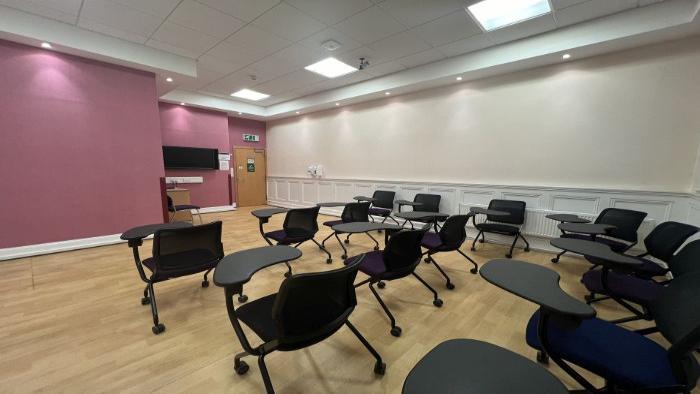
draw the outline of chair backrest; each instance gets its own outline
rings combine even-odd
[[[602,224],[607,224],[617,226],[606,234],[611,237],[634,243],[638,242],[638,236],[637,232],[643,221],[647,215],[647,213],[639,211],[616,208],[605,208],[598,216],[595,221],[595,223]]]
[[[644,242],[647,252],[652,256],[665,262],[670,261],[673,255],[680,246],[691,236],[698,232],[698,228],[694,226],[687,224],[672,221],[668,221],[658,225],[645,237]]]
[[[200,266],[208,265],[213,261],[220,260],[224,255],[221,239],[222,229],[222,222],[218,221],[196,226],[173,229],[158,230],[154,235],[153,248],[153,257],[157,272],[165,272],[172,273],[174,277],[179,273],[188,273]]]
[[[357,304],[354,284],[359,265],[365,255],[360,255],[353,262],[342,268],[334,270],[294,275],[284,280],[281,285],[273,306],[272,315],[277,327],[279,342],[287,347],[299,348],[309,346],[331,335],[343,325]]]
[[[418,211],[435,212],[439,212],[439,207],[441,199],[441,195],[429,194],[424,194],[420,193],[415,195],[414,202],[421,203],[422,205],[413,208]]]
[[[509,216],[493,215],[487,215],[487,220],[495,222],[517,225],[523,225],[525,218],[526,202],[523,201],[495,199],[490,201],[488,208],[489,209],[508,212]]]
[[[439,233],[440,238],[443,245],[449,248],[452,247],[460,247],[465,240],[467,236],[465,227],[471,215],[453,215],[446,220]]]
[[[355,222],[369,222],[369,214],[370,202],[354,202],[346,204],[341,215],[341,219],[344,223]]]
[[[422,256],[421,243],[423,237],[430,227],[430,224],[426,224],[423,228],[412,230],[402,230],[391,235],[387,242],[383,252],[383,258],[387,271],[391,271],[398,273],[412,272],[420,261]]]
[[[372,197],[377,200],[372,202],[372,205],[376,207],[388,209],[393,209],[394,205],[395,192],[389,191],[375,190]]]
[[[668,349],[668,356],[674,375],[679,382],[688,386],[688,392],[694,387],[700,374],[700,368],[693,354],[700,345],[700,300],[700,272],[682,276],[675,279],[666,287],[660,296],[650,306],[660,333],[672,344]]]
[[[293,238],[311,238],[319,231],[317,220],[320,207],[318,206],[313,206],[315,207],[294,209],[289,210],[286,214],[285,220],[283,224],[283,228],[288,237]]]
[[[698,272],[700,271],[700,240],[695,240],[686,245],[675,255],[668,260],[669,268],[675,279],[676,278],[688,274]]]

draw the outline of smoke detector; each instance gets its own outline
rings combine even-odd
[[[329,51],[334,51],[341,47],[341,44],[336,41],[331,39],[324,42],[321,45],[323,48]]]

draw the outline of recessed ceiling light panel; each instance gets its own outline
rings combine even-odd
[[[550,4],[548,0],[484,0],[467,7],[468,11],[479,23],[484,30],[489,31],[497,29],[522,22],[551,12]]]
[[[330,57],[325,59],[311,65],[305,67],[306,70],[320,74],[328,78],[334,78],[351,73],[357,71],[357,68],[353,67],[338,60],[332,57]]]
[[[47,49],[51,49],[52,47],[52,45],[50,43],[46,42],[42,42],[41,45],[41,47]]]
[[[231,94],[232,98],[233,97],[241,98],[253,101],[258,101],[270,97],[269,95],[249,89],[242,89],[238,91]]]

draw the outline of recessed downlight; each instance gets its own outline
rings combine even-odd
[[[183,106],[187,105],[183,102],[180,102],[181,107],[182,106]]]
[[[568,53],[564,54],[563,53],[562,58],[563,60],[567,60],[571,58],[571,55]]]
[[[166,80],[166,82],[173,82],[173,78],[169,77],[167,77]]]
[[[391,92],[387,91],[384,93],[384,94],[388,96],[389,95],[391,95]]]
[[[238,112],[238,115],[242,115],[243,113],[242,112]]]
[[[464,79],[460,76],[456,77],[457,82],[458,81],[462,81],[460,80]]]
[[[300,114],[300,111],[295,111],[296,114]]]
[[[340,103],[336,102],[335,105],[336,106],[340,106]]]
[[[41,47],[47,49],[51,49],[52,47],[52,45],[50,43],[46,42],[42,42],[41,45]]]
[[[236,97],[245,99],[253,101],[258,101],[270,97],[270,95],[249,89],[242,89],[238,91],[231,94],[232,97]]]

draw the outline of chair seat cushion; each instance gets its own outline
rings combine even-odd
[[[217,257],[208,250],[204,249],[197,249],[160,256],[160,270],[156,271],[156,266],[154,258],[147,258],[141,262],[147,269],[157,274],[153,278],[156,282],[202,272],[216,267],[218,261]]]
[[[370,215],[381,216],[388,216],[391,214],[391,210],[386,208],[372,207],[368,210]]]
[[[658,298],[665,287],[652,281],[612,271],[608,273],[607,286],[611,294],[603,287],[602,276],[602,270],[590,270],[585,273],[581,280],[585,287],[590,291],[598,294],[611,295],[645,305]]]
[[[322,224],[325,226],[331,227],[340,224],[344,223],[343,222],[342,220],[334,220],[330,221],[327,221]]]
[[[628,389],[635,388],[669,386],[678,384],[673,375],[666,350],[658,344],[644,336],[601,319],[594,318],[583,320],[579,326],[573,329],[560,328],[551,322],[547,328],[548,345],[551,355],[558,357],[584,368],[616,384]],[[526,336],[527,342],[532,348],[541,349],[537,333],[539,311],[533,315],[528,324]]]
[[[290,244],[305,241],[311,239],[308,237],[291,237],[283,230],[278,230],[270,232],[265,233],[265,236],[274,240],[281,244],[287,245]]]
[[[272,294],[261,298],[250,301],[242,305],[236,309],[236,313],[240,321],[244,323],[261,338],[265,343],[278,338],[278,333],[276,324],[272,317],[272,310],[277,294]]]
[[[360,264],[359,270],[369,276],[375,277],[385,273],[387,269],[384,262],[383,255],[383,251],[374,251],[366,253],[364,258]],[[346,259],[344,263],[347,265],[356,260],[357,256],[353,256]]]
[[[514,235],[519,232],[519,228],[515,226],[505,224],[495,223],[476,223],[476,228],[481,231],[500,234],[509,235]]]
[[[199,210],[200,208],[199,206],[193,205],[184,204],[182,205],[176,205],[172,207],[172,211],[191,210],[192,209]]]
[[[422,246],[428,249],[435,249],[441,246],[442,245],[442,241],[439,235],[439,234],[432,232],[426,232],[422,239],[421,243],[421,247]]]

